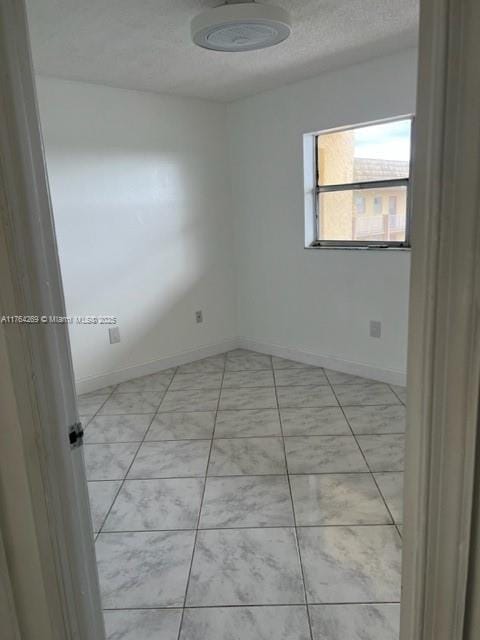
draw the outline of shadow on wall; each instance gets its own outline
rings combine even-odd
[[[121,336],[120,344],[109,345],[107,325],[70,325],[70,335],[75,373],[78,380],[145,363],[233,337],[233,314],[232,269],[228,257],[230,231],[224,212],[229,204],[222,200],[222,186],[212,170],[202,166],[201,158],[194,153],[146,149],[80,149],[73,152],[57,147],[49,153],[49,168],[53,167],[51,182],[52,198],[68,315],[111,315],[117,318]],[[201,308],[205,316],[205,324],[196,325],[194,313]],[[215,191],[220,195],[213,204],[210,194]]]

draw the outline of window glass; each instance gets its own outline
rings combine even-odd
[[[318,182],[320,186],[374,181],[409,177],[411,120],[409,119],[317,135],[317,164]]]
[[[324,239],[330,241],[402,242],[405,237],[406,228],[407,190],[406,186],[384,188],[382,198],[395,197],[398,203],[396,215],[378,215],[373,213],[375,200],[379,197],[378,190],[365,189],[361,192],[365,200],[365,214],[358,215],[356,204],[353,191],[340,191],[318,193],[318,207],[320,215],[320,224],[319,235]]]
[[[405,118],[400,120],[355,127],[345,130],[322,133],[315,136],[316,162],[316,196],[315,207],[317,238],[316,243],[380,243],[404,244],[408,241],[407,234],[408,198],[412,118]]]

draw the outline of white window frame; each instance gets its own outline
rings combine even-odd
[[[304,173],[305,195],[305,248],[352,249],[375,249],[379,250],[390,249],[410,250],[411,246],[411,204],[415,118],[413,114],[407,114],[390,118],[324,130],[304,135]],[[322,186],[318,185],[319,168],[317,164],[317,140],[319,136],[336,132],[345,131],[403,120],[411,120],[411,139],[409,169],[409,176],[405,178],[358,182]],[[338,191],[359,191],[369,189],[392,187],[405,185],[407,192],[405,241],[398,241],[342,240],[325,240],[320,238],[320,225],[319,194]]]

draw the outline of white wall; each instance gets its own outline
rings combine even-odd
[[[122,340],[120,344],[109,345],[106,326],[71,326],[71,338],[76,381],[139,365],[232,338],[235,333],[233,279],[231,254],[232,234],[226,140],[226,106],[203,101],[169,97],[79,83],[40,78],[38,82],[39,100],[68,314],[110,314],[118,317]],[[203,308],[205,320],[200,326],[194,323],[194,311]]]
[[[151,363],[187,352],[242,337],[258,347],[278,347],[329,359],[330,366],[367,373],[369,369],[403,374],[405,370],[407,333],[409,253],[304,250],[304,223],[302,135],[308,132],[414,112],[415,106],[416,52],[412,50],[310,79],[228,105],[42,78],[38,80],[40,106],[68,314],[109,314],[117,316],[122,338],[121,344],[109,345],[106,327],[71,326],[71,336],[76,382],[98,377]],[[369,319],[382,320],[383,334],[381,340],[368,338]],[[203,308],[205,323],[194,324],[194,311]]]
[[[232,185],[233,191],[237,289],[237,318],[239,335],[261,343],[296,349],[322,356],[330,356],[341,365],[352,363],[403,374],[406,366],[408,295],[410,257],[408,252],[377,252],[338,250],[304,250],[304,208],[302,148],[302,135],[309,132],[415,112],[416,52],[412,50],[320,76],[236,102],[229,109]],[[381,340],[368,337],[370,319],[382,321],[383,334]]]

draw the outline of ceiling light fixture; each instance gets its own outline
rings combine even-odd
[[[260,4],[254,1],[250,2],[231,0],[225,4],[209,10],[193,18],[191,25],[192,37],[195,44],[201,47],[217,51],[230,52],[237,52],[257,50],[275,45],[283,41],[290,35],[291,25],[289,13],[281,7]]]

